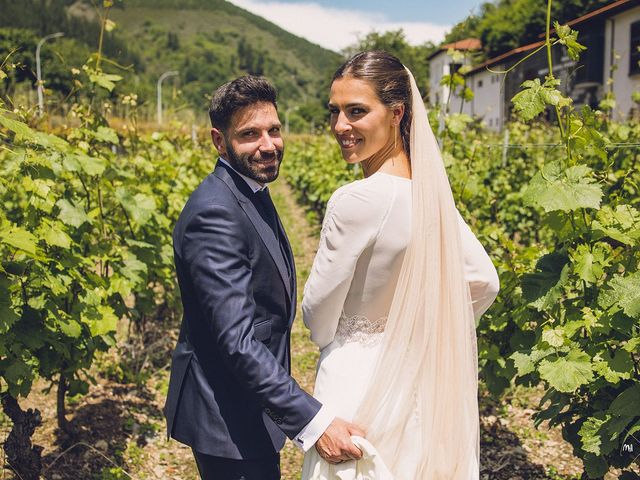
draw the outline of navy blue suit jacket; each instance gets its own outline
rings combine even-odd
[[[278,219],[280,243],[265,219],[260,215],[253,192],[241,177],[222,162],[218,162],[215,169],[192,194],[181,213],[173,233],[175,262],[184,312],[179,338],[173,354],[169,389],[165,407],[169,436],[205,454],[234,459],[257,459],[273,457],[284,445],[285,437],[294,438],[312,419],[321,407],[320,403],[300,388],[290,375],[290,330],[296,311],[295,269],[290,245]]]

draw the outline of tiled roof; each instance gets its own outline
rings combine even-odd
[[[440,46],[438,50],[434,51],[428,58],[429,60],[437,55],[442,52],[446,52],[448,49],[463,50],[477,50],[481,49],[482,45],[480,39],[474,38],[468,38]]]

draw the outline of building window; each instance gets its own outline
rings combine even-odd
[[[636,21],[630,25],[630,56],[629,75],[640,74],[640,21]]]
[[[462,66],[462,64],[460,63],[450,63],[449,66],[449,74],[452,75],[456,73]]]
[[[478,88],[482,88],[483,85],[483,81],[482,80],[478,80],[477,88],[478,86]]]

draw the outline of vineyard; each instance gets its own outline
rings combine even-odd
[[[216,157],[205,130],[194,136],[175,123],[170,130],[150,132],[139,127],[136,95],[117,91],[120,76],[104,72],[100,49],[81,69],[74,69],[74,99],[67,116],[55,128],[33,110],[2,100],[0,107],[0,383],[3,412],[0,421],[4,449],[2,479],[77,478],[119,479],[124,478],[196,478],[189,451],[165,440],[160,407],[168,382],[168,364],[180,321],[180,300],[174,273],[171,231],[187,197],[211,170]],[[469,116],[431,111],[458,208],[491,256],[500,274],[500,296],[477,326],[483,402],[502,412],[521,394],[537,425],[560,432],[568,454],[584,473],[562,474],[550,464],[537,476],[521,476],[485,457],[482,478],[639,478],[640,440],[640,121],[635,118],[622,123],[611,121],[612,98],[596,108],[575,109],[552,74],[544,80],[527,80],[512,101],[516,118],[506,126],[508,136],[490,132]],[[310,268],[318,227],[330,196],[339,186],[362,177],[358,166],[347,166],[328,131],[288,137],[282,180],[274,186],[276,203],[291,237],[302,286]],[[298,319],[293,335],[294,375],[306,389],[311,389],[317,355]],[[552,73],[551,48],[565,48],[574,57],[584,53],[575,31],[557,24],[553,36],[548,12],[546,48]],[[114,426],[118,437],[97,440],[92,429],[102,417],[79,413],[100,397],[104,417],[132,413]],[[297,478],[302,455],[288,443],[283,456],[284,478]],[[0,80],[13,70],[10,56],[0,67]],[[40,428],[48,432],[46,449],[35,443]],[[461,72],[445,78],[452,88],[462,85]],[[116,105],[128,115],[115,122],[109,115]],[[483,449],[496,441],[490,429],[483,432]]]

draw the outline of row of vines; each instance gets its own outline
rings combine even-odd
[[[512,101],[517,120],[509,124],[509,145],[463,114],[448,115],[439,137],[457,205],[489,252],[500,273],[501,289],[498,299],[478,325],[481,379],[489,391],[497,396],[513,385],[543,386],[545,392],[535,415],[536,425],[546,420],[562,427],[563,437],[571,443],[589,478],[601,478],[613,467],[627,469],[637,458],[640,446],[640,213],[639,122],[616,123],[610,120],[611,98],[595,111],[586,106],[577,112],[570,99],[564,96],[555,77],[525,82]],[[315,219],[321,218],[331,193],[341,184],[361,178],[361,171],[345,164],[335,141],[329,135],[298,138],[289,144],[285,175]],[[556,25],[556,38],[548,34],[546,48],[565,48],[576,59],[583,49],[574,30]],[[548,108],[555,112],[555,126],[539,118]],[[453,88],[464,83],[457,78],[444,77]],[[431,125],[438,125],[438,112],[431,112]],[[623,478],[638,478],[629,469]],[[553,71],[549,52],[549,71]]]
[[[201,148],[186,135],[178,133],[141,134],[137,128],[135,95],[115,95],[113,90],[120,77],[102,72],[99,51],[77,73],[74,85],[77,101],[71,109],[67,128],[60,128],[56,134],[46,132],[33,112],[4,102],[0,104],[0,371],[0,390],[4,412],[14,425],[4,445],[8,463],[23,480],[38,479],[42,468],[39,447],[31,446],[30,437],[42,421],[39,411],[22,411],[17,400],[28,395],[36,378],[47,380],[57,388],[57,417],[59,429],[73,437],[66,415],[66,398],[86,392],[93,379],[90,367],[99,352],[107,351],[116,344],[116,330],[123,321],[142,343],[176,323],[179,301],[174,273],[171,231],[188,195],[212,169],[212,153]],[[126,105],[131,114],[120,132],[110,128],[104,114],[115,101]],[[12,68],[9,57],[2,66],[0,75]]]

